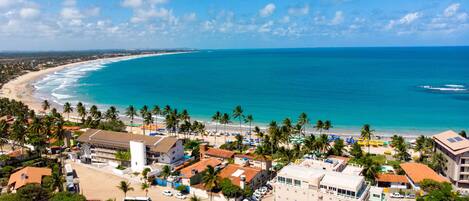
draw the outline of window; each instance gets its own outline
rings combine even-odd
[[[291,185],[292,185],[292,179],[290,178],[286,178],[286,184]]]
[[[464,167],[460,167],[460,172],[464,172],[465,170],[465,168]]]
[[[355,192],[351,192],[351,194],[354,198],[355,196]]]
[[[378,194],[373,194],[373,197],[376,198],[380,198],[380,195]]]
[[[301,186],[301,181],[299,180],[294,180],[294,185],[297,186]]]
[[[279,183],[285,183],[285,178],[283,177],[279,177],[281,176],[277,177]]]
[[[461,159],[461,164],[465,164],[465,159]]]

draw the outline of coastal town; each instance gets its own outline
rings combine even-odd
[[[245,112],[241,106],[235,106],[233,110],[225,113],[216,111],[211,119],[216,129],[208,129],[205,122],[194,120],[186,109],[179,110],[168,105],[137,108],[131,105],[121,112],[112,106],[106,109],[91,105],[65,103],[61,108],[55,108],[45,99],[39,108],[31,109],[21,102],[3,97],[0,101],[1,189],[0,200],[210,200],[222,201],[235,200],[252,201],[265,200],[270,201],[291,200],[300,201],[317,200],[370,201],[401,200],[469,200],[469,171],[468,164],[469,144],[465,131],[442,131],[431,136],[418,136],[414,138],[407,138],[397,135],[390,137],[378,136],[372,125],[364,124],[358,136],[334,135],[334,126],[330,120],[313,120],[304,112],[296,118],[286,118],[281,122],[272,121],[267,127],[253,126],[254,116]]]

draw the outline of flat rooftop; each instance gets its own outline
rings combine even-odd
[[[461,136],[457,133],[451,130],[446,131],[433,136],[432,137],[436,143],[443,147],[454,155],[458,155],[469,151],[469,140]]]

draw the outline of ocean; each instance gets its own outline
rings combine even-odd
[[[64,70],[45,77],[35,83],[37,96],[53,100],[58,103],[83,101],[88,104],[97,104],[103,107],[111,105],[117,106],[122,113],[129,104],[139,107],[145,104],[151,107],[155,104],[162,106],[169,105],[180,110],[187,109],[194,119],[208,120],[217,111],[231,113],[235,105],[242,105],[245,114],[252,114],[256,123],[264,126],[273,119],[279,122],[287,116],[295,121],[301,112],[307,112],[313,125],[318,120],[331,120],[335,130],[358,131],[363,124],[369,124],[378,131],[392,133],[433,133],[451,129],[457,130],[469,128],[469,47],[390,47],[388,48],[332,48],[204,50],[189,53],[140,58],[138,59],[90,64]]]

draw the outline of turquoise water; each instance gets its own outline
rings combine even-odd
[[[427,47],[425,48],[335,48],[289,49],[227,50],[204,50],[192,53],[143,58],[106,64],[99,68],[86,71],[76,78],[78,83],[63,87],[62,99],[81,100],[85,102],[119,106],[121,110],[130,104],[137,106],[157,104],[163,106],[167,104],[180,109],[188,109],[193,117],[201,119],[209,119],[215,111],[230,112],[238,104],[244,108],[245,114],[253,114],[255,121],[262,124],[274,120],[280,121],[287,116],[295,120],[301,111],[308,113],[313,123],[319,119],[332,121],[336,128],[357,128],[366,123],[370,124],[378,130],[401,131],[434,131],[469,128],[469,93],[465,87],[469,88],[469,47]]]

